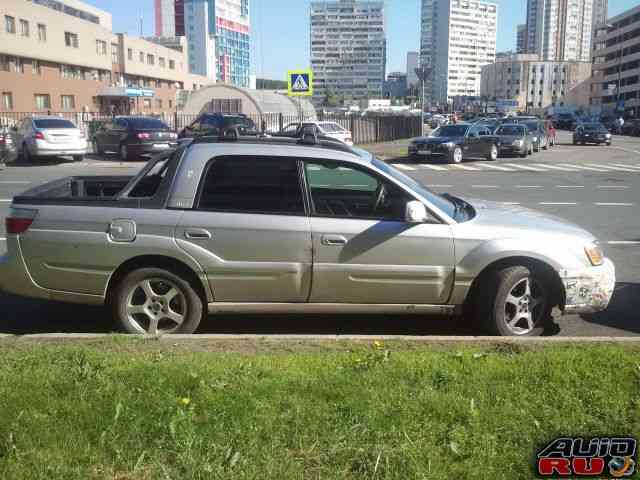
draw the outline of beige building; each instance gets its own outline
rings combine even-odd
[[[521,111],[527,110],[531,112],[543,112],[548,110],[552,107],[585,107],[589,105],[591,66],[590,62],[569,62],[541,61],[536,54],[518,54],[499,58],[496,62],[482,67],[481,80],[481,97],[490,100],[516,100]]]
[[[113,33],[111,15],[77,0],[1,0],[0,6],[0,112],[37,112],[86,111],[112,113],[174,111],[178,106],[178,101],[185,90],[190,91],[211,83],[210,79],[188,73],[186,44],[181,51],[139,38]],[[55,8],[64,6],[64,12]]]

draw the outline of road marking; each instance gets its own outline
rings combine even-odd
[[[448,170],[446,167],[433,165],[421,164],[420,166],[421,168],[433,170],[438,171],[446,171]]]
[[[521,203],[519,202],[500,202],[504,205],[521,205]]]
[[[504,164],[510,167],[512,167],[519,170],[533,171],[540,172],[544,172],[545,170],[538,168],[529,166],[513,164]]]
[[[632,170],[635,171],[640,171],[640,166],[633,165],[627,164],[610,164],[619,167],[627,168]]]
[[[607,244],[610,245],[640,245],[640,241],[608,241]]]
[[[578,203],[572,202],[540,202],[539,205],[548,205],[546,206],[553,205],[567,205],[565,206],[574,205],[578,205]]]
[[[533,164],[533,165],[546,168],[553,170],[557,170],[569,172],[574,172],[579,171],[575,168],[571,167],[566,167],[554,165],[540,164]]]
[[[26,181],[0,181],[0,184],[28,184],[32,182]]]
[[[0,203],[9,203],[13,200],[9,199],[0,199]]]
[[[396,164],[395,166],[400,169],[402,170],[409,171],[415,171],[415,168],[413,167],[402,164]]]
[[[6,241],[6,238],[4,237],[0,237],[0,241]]]
[[[497,189],[501,187],[494,185],[473,185],[470,187],[474,188],[483,189]]]
[[[609,171],[598,167],[594,167],[586,165],[581,164],[579,165],[560,164],[558,164],[561,166],[566,166],[573,167],[577,169],[582,170],[594,171],[604,173],[608,172]]]
[[[595,203],[596,206],[632,206],[635,204],[631,203],[615,203],[603,202],[601,203]]]
[[[633,153],[638,154],[640,155],[640,151],[623,148],[624,147],[613,146],[613,148]]]
[[[428,187],[433,188],[451,188],[454,186],[452,185],[428,185]]]
[[[495,170],[512,172],[514,171],[513,169],[499,166],[494,165],[482,164],[483,167],[486,168]]]
[[[567,189],[580,188],[585,188],[585,186],[577,185],[559,185],[555,187],[558,188],[563,188]]]
[[[456,164],[451,166],[452,168],[454,167],[458,169],[466,170],[471,171],[479,171],[479,169],[475,167],[473,167],[461,165]]]
[[[589,169],[597,169],[605,171],[609,171],[613,170],[614,171],[619,171],[623,168],[621,167],[610,165],[602,165],[586,164],[585,168],[589,167]]]
[[[518,185],[514,187],[518,189],[529,189],[544,188],[543,186],[535,185]]]
[[[619,171],[636,173],[640,172],[640,170],[638,170],[628,167],[624,167],[612,165],[607,165],[607,166],[603,168],[606,168],[613,171]]]
[[[619,186],[613,185],[609,186],[605,185],[600,185],[602,186],[597,186],[598,189],[627,189],[630,187],[626,186]]]

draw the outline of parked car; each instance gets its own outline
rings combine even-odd
[[[525,119],[517,118],[517,123],[526,126],[532,138],[534,152],[538,152],[542,149],[544,150],[548,149],[550,144],[549,133],[545,127],[544,122],[538,119]]]
[[[610,146],[612,142],[612,136],[606,128],[605,126],[600,123],[586,123],[578,126],[573,133],[573,145],[581,144],[584,145],[588,143],[603,144]]]
[[[71,156],[74,161],[82,161],[88,150],[88,145],[85,133],[69,120],[55,116],[35,116],[24,118],[14,129],[14,139],[17,152],[23,162],[31,162],[43,157],[54,157]]]
[[[590,233],[556,217],[517,206],[437,194],[372,155],[334,141],[315,141],[313,134],[302,139],[243,137],[223,142],[212,139],[198,139],[172,153],[157,155],[134,177],[70,177],[39,186],[14,198],[6,221],[7,253],[0,258],[0,291],[42,299],[108,306],[120,327],[130,333],[192,333],[208,313],[330,313],[459,314],[464,307],[490,334],[528,336],[544,333],[554,307],[565,313],[593,313],[606,308],[613,294],[616,270]]]
[[[503,124],[494,133],[498,140],[499,150],[499,154],[519,155],[521,158],[525,158],[529,155],[533,154],[533,139],[526,126],[521,124]]]
[[[569,113],[561,113],[555,118],[554,124],[557,129],[572,130],[574,129],[577,123],[576,119],[574,115]]]
[[[8,127],[0,127],[0,164],[7,162],[15,156],[15,145],[13,141],[13,135],[11,129]]]
[[[503,123],[498,119],[494,118],[483,118],[476,120],[474,123],[475,125],[487,127],[492,133]]]
[[[413,140],[408,147],[408,154],[410,158],[415,159],[425,158],[429,159],[436,158],[441,158],[450,163],[459,163],[468,158],[484,158],[495,161],[498,157],[498,140],[487,127],[464,123],[443,126],[433,131],[429,137],[420,137]]]
[[[204,113],[197,117],[197,119],[179,133],[179,138],[195,138],[203,136],[216,136],[234,126],[241,135],[250,135],[257,134],[259,130],[254,121],[250,118],[243,114]]]
[[[104,123],[94,136],[94,149],[96,153],[101,154],[108,152],[117,152],[121,160],[125,161],[138,159],[143,156],[149,156],[177,146],[177,135],[166,123],[159,119],[148,117],[121,116]]]
[[[306,121],[304,122],[295,122],[287,124],[280,133],[286,135],[290,135],[299,136],[303,129],[312,126],[318,128],[318,134],[338,140],[348,145],[353,145],[352,132],[346,129],[336,122],[328,121]]]
[[[640,119],[629,119],[625,121],[625,122],[622,128],[622,134],[625,135],[636,136],[640,136]]]
[[[440,126],[447,125],[449,122],[449,118],[446,116],[440,114],[436,114],[431,117],[430,127],[433,129],[439,128]]]

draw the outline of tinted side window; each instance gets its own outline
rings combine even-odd
[[[327,217],[352,218],[400,221],[404,221],[406,203],[413,199],[405,192],[394,184],[365,171],[331,163],[315,162],[306,162],[305,167],[305,172],[311,195],[313,212],[316,216]]]
[[[204,178],[197,207],[199,209],[225,212],[305,215],[303,196],[297,168],[297,160],[292,158],[284,158],[249,156],[230,156],[216,158],[209,166]]]

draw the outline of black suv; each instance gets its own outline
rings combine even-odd
[[[258,129],[254,121],[243,114],[203,113],[197,119],[179,133],[179,138],[195,138],[205,136],[219,136],[223,132],[235,128],[240,135],[257,135]]]
[[[573,134],[573,145],[581,144],[583,145],[590,143],[611,145],[612,140],[612,136],[604,125],[600,123],[586,123],[578,125]]]

